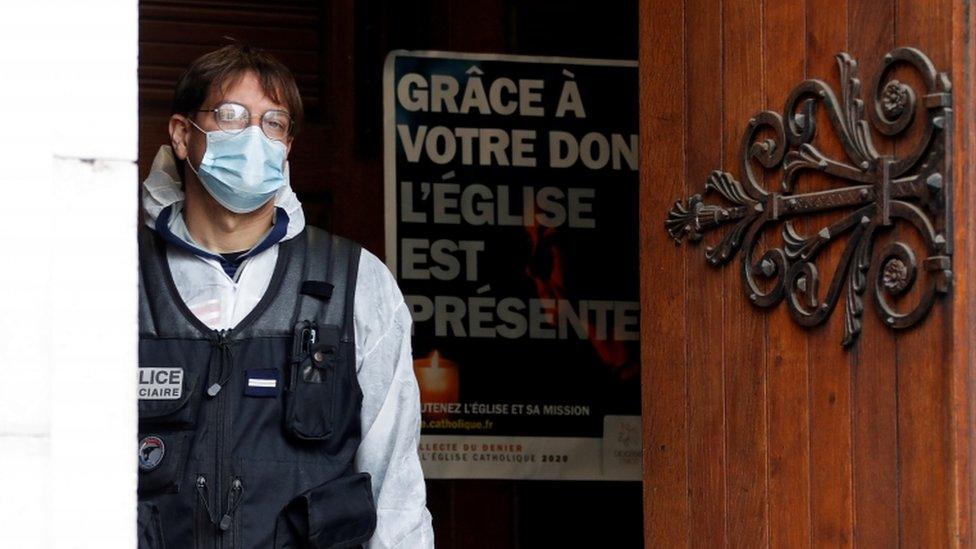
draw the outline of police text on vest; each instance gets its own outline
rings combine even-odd
[[[138,399],[159,400],[179,399],[182,395],[183,368],[178,368],[139,367],[139,380]]]

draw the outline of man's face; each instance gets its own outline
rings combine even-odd
[[[223,90],[212,88],[200,109],[211,109],[226,101],[238,103],[246,107],[251,115],[251,124],[260,126],[262,115],[269,110],[288,110],[284,105],[277,103],[265,94],[256,75],[249,71],[235,82],[226,86]],[[175,114],[170,118],[169,129],[173,150],[178,160],[182,161],[188,158],[195,168],[199,166],[206,150],[206,135],[191,125],[186,116]],[[213,112],[190,113],[191,118],[199,127],[208,132],[219,130]],[[292,143],[292,137],[288,136],[284,142],[287,148],[286,158]],[[193,176],[191,171],[186,171],[187,177]]]

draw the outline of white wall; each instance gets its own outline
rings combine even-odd
[[[135,373],[137,354],[137,258],[136,254],[137,172],[137,0],[30,0],[4,3],[0,9],[0,229],[0,547],[135,547],[136,438]]]

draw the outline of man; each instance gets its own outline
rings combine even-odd
[[[432,548],[433,537],[416,446],[419,434],[419,394],[412,368],[409,312],[389,270],[375,256],[351,242],[305,225],[301,206],[289,184],[286,160],[303,113],[296,83],[287,68],[262,50],[232,44],[196,59],[177,83],[169,129],[171,144],[161,148],[143,185],[144,227],[140,235],[139,508],[140,547],[385,547]]]

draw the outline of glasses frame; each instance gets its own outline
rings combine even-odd
[[[235,135],[243,131],[249,127],[253,116],[250,110],[242,104],[231,101],[225,101],[218,103],[213,109],[197,109],[197,112],[208,112],[212,113],[214,121],[220,131],[230,134]],[[284,139],[292,136],[295,128],[294,119],[288,111],[277,109],[271,109],[266,111],[262,114],[259,126],[266,137],[270,139],[284,142]],[[248,116],[248,125],[242,128],[235,130],[228,130],[222,127],[217,113],[221,107],[227,105],[235,105],[241,107]],[[266,117],[270,113],[283,114],[288,118],[289,124],[288,130],[286,134],[283,138],[276,138],[269,135],[264,126]]]

